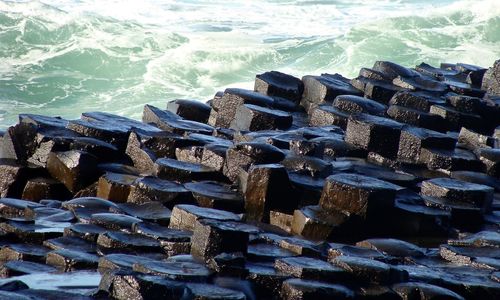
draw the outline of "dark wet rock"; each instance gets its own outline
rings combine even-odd
[[[399,76],[394,78],[392,82],[395,85],[405,89],[412,90],[422,90],[427,92],[434,93],[438,95],[443,94],[449,89],[448,85],[440,81],[435,80],[429,77],[421,76],[409,77],[405,77]]]
[[[396,185],[380,180],[374,178],[361,175],[344,173],[338,173],[327,178],[320,201],[320,205],[323,209],[341,211],[349,215],[356,215],[365,218],[369,218],[376,217],[377,213],[386,209],[391,208],[394,204],[394,199],[396,192],[402,188]]]
[[[43,206],[35,202],[10,198],[0,198],[0,216],[4,218],[21,218],[25,216],[25,212],[27,208],[35,208]]]
[[[447,77],[444,81],[448,86],[452,92],[462,95],[473,97],[477,97],[481,98],[485,96],[486,92],[486,91],[465,82],[452,77]]]
[[[289,170],[293,171],[314,177],[318,177],[325,178],[333,173],[333,167],[330,163],[319,158],[307,156],[288,155],[281,163],[282,165]]]
[[[214,130],[214,128],[206,124],[189,120],[185,120],[180,117],[169,111],[165,111],[153,106],[149,105],[145,105],[142,119],[144,123],[149,123],[153,124],[162,130],[173,133],[182,135],[186,133],[191,133],[191,132],[211,135]]]
[[[497,247],[489,247],[485,246],[481,247],[454,246],[446,245],[441,245],[439,249],[440,256],[444,259],[458,265],[472,265],[477,266],[482,264],[481,259],[487,258],[497,261],[496,265],[498,266],[498,262],[500,262],[500,249]]]
[[[81,251],[89,253],[96,253],[96,248],[94,244],[86,240],[76,237],[72,237],[64,236],[58,238],[47,240],[43,242],[43,245],[53,250],[58,250],[62,249],[75,250]]]
[[[172,211],[172,213],[169,228],[184,230],[194,231],[194,227],[196,220],[201,219],[212,219],[224,221],[240,221],[241,219],[239,216],[233,213],[221,210],[209,208],[205,208],[199,207],[192,205],[183,205],[176,205]]]
[[[240,143],[228,149],[226,155],[226,160],[223,169],[223,174],[232,181],[236,180],[241,170],[246,171],[253,164],[279,163],[285,156],[283,152],[274,146],[268,144],[252,142],[247,143]]]
[[[405,127],[401,132],[398,153],[398,159],[407,162],[421,162],[420,155],[423,148],[429,148],[453,150],[456,143],[455,139],[444,134],[426,129],[414,127]]]
[[[372,69],[379,72],[383,74],[387,77],[392,80],[399,76],[408,78],[415,77],[419,76],[419,74],[415,71],[392,62],[388,61],[376,61]]]
[[[382,180],[401,186],[408,187],[413,187],[418,179],[414,176],[408,172],[398,171],[399,170],[394,171],[391,169],[369,163],[369,162],[362,160],[350,158],[338,158],[334,165],[334,173],[352,172],[363,175],[376,178]]]
[[[108,210],[112,207],[116,207],[118,206],[114,203],[104,199],[95,197],[83,197],[81,198],[77,198],[67,201],[62,204],[62,207],[69,210],[74,210],[77,208],[84,208],[97,209]]]
[[[151,223],[142,222],[134,224],[133,229],[134,232],[140,234],[153,238],[159,241],[162,247],[166,253],[170,256],[190,253],[191,245],[191,239],[192,233],[188,231],[177,230]]]
[[[167,208],[162,204],[158,202],[147,202],[142,204],[128,203],[119,204],[116,212],[122,212],[134,217],[138,218],[142,220],[156,223],[167,226],[170,220],[171,214],[171,210]]]
[[[50,266],[43,264],[25,261],[12,260],[14,261],[9,261],[4,263],[0,268],[0,278],[7,278],[31,274],[44,273],[51,273],[56,272],[56,269]],[[6,290],[2,287],[0,287],[0,290]]]
[[[479,115],[467,113],[460,112],[452,108],[444,106],[438,105],[432,105],[429,112],[432,114],[438,115],[444,119],[447,125],[448,130],[456,131],[460,130],[461,127],[465,127],[474,129],[481,128],[481,118]]]
[[[243,212],[245,203],[243,198],[238,192],[234,190],[228,185],[212,181],[202,181],[198,182],[185,183],[185,188],[191,192],[197,203],[200,207],[219,209],[239,213]]]
[[[82,137],[76,137],[71,140],[70,150],[78,150],[87,152],[97,157],[100,161],[104,162],[109,160],[116,161],[126,161],[126,159],[117,147],[111,144],[94,138]]]
[[[340,95],[356,95],[361,96],[362,92],[352,86],[347,78],[345,78],[338,74],[331,75],[329,74],[323,74],[320,76],[304,76],[302,80],[304,84],[304,91],[302,96],[301,105],[308,111],[318,105],[325,103],[325,102],[332,103],[335,98]]]
[[[27,180],[28,169],[18,164],[13,160],[9,159],[0,159],[0,172],[2,175],[0,178],[0,197],[14,197],[19,198],[22,193]]]
[[[358,246],[379,251],[384,254],[389,256],[398,257],[421,257],[425,255],[425,250],[422,248],[408,242],[401,240],[389,238],[375,238],[361,241],[355,244]]]
[[[110,200],[114,202],[126,202],[130,192],[131,186],[138,177],[133,175],[120,174],[107,172],[107,173],[100,177],[99,180],[97,190],[97,197],[98,197]]]
[[[451,220],[451,225],[456,228],[463,230],[468,230],[477,231],[481,226],[484,221],[484,218],[482,209],[472,204],[463,202],[458,202],[453,200],[449,200],[442,198],[437,198],[424,196],[423,199],[426,205],[430,207],[434,207],[450,213]]]
[[[364,299],[370,299],[391,300],[399,300],[402,298],[390,288],[385,286],[375,285],[365,285],[355,289],[355,293],[357,298]]]
[[[87,112],[83,113],[81,119],[89,121],[100,121],[105,123],[114,124],[123,128],[128,131],[134,131],[138,130],[144,132],[157,132],[161,130],[155,127],[155,126],[125,117],[112,114],[104,112]]]
[[[403,126],[401,123],[385,118],[363,114],[361,114],[354,117],[350,117],[347,126],[345,140],[349,143],[367,150],[375,152],[389,158],[394,158],[397,154],[401,131]]]
[[[445,77],[443,76],[453,76],[458,75],[459,71],[455,70],[451,70],[443,68],[434,67],[430,65],[425,63],[421,63],[420,65],[416,66],[415,70],[424,75],[435,77],[437,79],[441,79]]]
[[[21,300],[30,300],[33,298],[26,296],[22,295],[18,293],[7,291],[0,291],[0,297],[5,298],[3,299]]]
[[[293,120],[292,114],[279,110],[266,108],[255,105],[246,104],[238,107],[236,111],[235,116],[230,125],[231,129],[242,131],[243,130],[256,131],[263,130],[280,129],[284,130],[291,127]]]
[[[245,195],[245,209],[247,213],[247,219],[255,221],[268,221],[270,210],[276,210],[290,212],[297,206],[296,200],[292,198],[290,183],[287,172],[282,165],[274,164],[269,165],[258,165],[250,167],[247,183],[247,187]]]
[[[110,230],[131,230],[133,224],[135,223],[142,222],[142,220],[138,218],[131,216],[123,214],[111,213],[97,213],[92,215],[91,216],[90,223]]]
[[[127,165],[119,163],[103,163],[98,165],[99,170],[103,173],[107,172],[121,174],[138,176],[139,174],[139,170],[132,166]]]
[[[173,159],[162,158],[155,161],[155,175],[162,179],[171,180],[180,182],[184,182],[194,180],[208,180],[220,177],[220,173],[213,169],[203,165],[184,162]]]
[[[37,128],[63,128],[67,126],[68,122],[68,121],[59,117],[53,117],[34,114],[20,114],[19,117],[19,122],[25,124],[31,124],[35,126]]]
[[[459,246],[482,247],[495,247],[500,248],[500,233],[493,231],[482,231],[477,233],[469,235],[465,237],[460,239],[456,239],[448,240],[448,244],[454,246]]]
[[[425,181],[422,183],[421,192],[423,195],[428,196],[442,198],[453,201],[470,203],[487,211],[490,209],[493,197],[493,188],[483,185],[476,184],[448,178],[438,178]]]
[[[481,171],[484,169],[484,165],[477,158],[472,152],[458,148],[454,150],[450,150],[427,148],[422,148],[420,154],[420,161],[426,164],[429,169],[440,169],[448,171],[458,171],[462,170],[477,171]]]
[[[43,199],[58,199],[65,200],[70,199],[72,195],[64,185],[58,181],[51,178],[40,177],[36,177],[27,181],[22,194],[22,199],[34,201],[39,201]]]
[[[495,95],[500,95],[500,60],[497,60],[492,67],[488,69],[484,75],[482,82],[482,89],[488,92],[488,94]]]
[[[178,148],[176,150],[176,159],[181,162],[183,162],[195,164],[200,164],[202,159],[203,151],[204,150],[202,146],[192,146],[188,147]]]
[[[19,280],[14,280],[4,283],[0,284],[0,291],[4,291],[8,292],[11,291],[13,292],[22,290],[30,288],[25,284],[25,283]]]
[[[188,299],[210,300],[214,300],[218,299],[223,300],[243,300],[247,299],[244,293],[230,289],[224,288],[216,285],[208,284],[190,283],[186,285],[185,297],[192,297]]]
[[[256,297],[263,299],[274,299],[279,295],[282,284],[282,282],[291,277],[275,270],[272,264],[265,264],[247,263],[246,266],[249,272],[247,279],[253,284]]]
[[[92,297],[76,293],[67,292],[59,290],[39,289],[27,289],[18,292],[20,295],[29,297],[29,299],[36,299],[53,300],[64,299],[85,300],[89,300],[93,299]],[[90,294],[90,287],[86,286],[81,287]],[[71,287],[75,289],[80,288],[79,287]],[[71,275],[65,275],[69,277]]]
[[[246,258],[242,253],[239,252],[235,253],[222,253],[210,259],[207,265],[212,270],[218,273],[219,276],[223,276],[242,277],[248,274],[248,272],[245,268]]]
[[[124,149],[128,135],[128,128],[119,125],[115,123],[107,123],[103,121],[97,120],[88,121],[86,120],[73,120],[68,123],[67,128],[74,131],[83,136],[93,138],[99,139],[116,146],[120,149]]]
[[[74,220],[74,216],[72,212],[58,208],[56,208],[45,206],[30,207],[25,208],[24,216],[25,220],[36,221],[41,221],[46,220],[56,222],[69,222]]]
[[[343,129],[347,128],[348,117],[349,119],[349,114],[329,105],[319,105],[311,110],[309,113],[310,117],[309,118],[309,124],[312,126],[323,126],[334,125],[338,126]]]
[[[454,179],[484,185],[494,188],[497,193],[500,189],[500,182],[498,179],[488,175],[481,172],[469,171],[454,171],[450,173],[450,177]]]
[[[380,227],[383,227],[385,222],[385,231],[398,236],[414,236],[437,237],[442,237],[449,234],[449,229],[451,216],[450,212],[439,208],[430,207],[426,206],[421,203],[415,203],[405,200],[403,196],[396,200],[393,212],[394,217],[391,221],[385,220],[381,221]]]
[[[145,174],[152,174],[154,163],[159,157],[168,157],[172,158],[175,157],[175,152],[177,148],[199,144],[191,139],[183,139],[180,135],[168,132],[160,132],[151,134],[147,133],[138,132],[136,133],[131,133],[129,137],[125,153],[129,156],[136,168]]]
[[[354,299],[354,293],[349,289],[344,286],[336,284],[325,283],[317,281],[298,279],[287,279],[283,284],[282,289],[280,294],[282,298],[288,300],[325,299]]]
[[[400,91],[393,96],[389,102],[390,105],[400,106],[409,108],[424,112],[429,112],[432,105],[442,105],[447,104],[445,100],[434,95],[424,92],[404,91]]]
[[[98,181],[97,181],[93,183],[76,192],[73,196],[74,198],[89,197],[97,197],[97,195]]]
[[[387,106],[372,100],[358,96],[348,95],[338,95],[333,102],[333,106],[343,111],[347,112],[351,114],[356,113],[365,113],[380,116],[384,116],[387,109]]]
[[[189,191],[182,185],[174,181],[170,181],[148,176],[137,180],[133,183],[127,202],[138,204],[142,204],[150,202],[159,202],[170,207],[171,207],[180,202],[189,201],[190,197]]]
[[[81,238],[90,242],[95,243],[99,235],[100,234],[108,231],[104,228],[93,224],[87,224],[77,223],[65,228],[64,231],[64,236]]]
[[[187,139],[188,138],[195,142],[200,143],[200,145],[216,144],[230,146],[233,144],[232,139],[233,138],[216,136],[217,135],[210,136],[202,134],[195,133],[191,133],[187,135]],[[223,130],[219,128],[218,130]]]
[[[324,240],[331,236],[335,229],[344,223],[348,217],[342,213],[333,211],[328,213],[318,206],[305,206],[299,210],[295,210],[291,228],[293,233],[312,240]]]
[[[223,221],[211,219],[202,219],[196,221],[194,225],[194,233],[192,237],[191,254],[195,257],[202,259],[206,261],[211,258],[221,253],[236,252],[246,253],[247,251],[249,236],[249,232],[253,232],[259,231],[255,227],[242,223],[227,221]]]
[[[204,147],[200,163],[219,172],[221,172],[223,168],[226,156],[226,152],[229,147],[225,145],[217,144],[209,144]]]
[[[477,114],[481,112],[482,107],[484,104],[480,98],[461,95],[454,94],[450,94],[446,96],[446,101],[458,111],[465,113]]]
[[[497,178],[500,178],[500,149],[496,148],[496,149],[483,148],[478,151],[478,156],[482,163],[486,166],[486,173]]]
[[[247,257],[249,261],[264,263],[273,263],[276,259],[288,257],[297,256],[297,254],[291,251],[278,246],[273,244],[263,243],[253,243],[248,246],[248,250]]]
[[[72,192],[76,192],[81,189],[96,181],[100,174],[97,169],[97,160],[95,156],[81,151],[68,151],[66,152],[50,153],[47,163],[47,168],[52,177],[60,181]]]
[[[310,257],[322,257],[324,249],[324,242],[316,242],[301,238],[297,237],[286,237],[279,241],[279,246],[283,248],[299,255]]]
[[[50,249],[42,246],[29,244],[8,244],[10,245],[5,245],[0,248],[0,261],[17,261],[15,260],[38,262],[45,262],[45,257],[50,250]]]
[[[76,250],[60,249],[47,253],[46,260],[46,264],[62,268],[66,271],[78,269],[93,269],[97,267],[98,263],[98,258],[96,255]]]
[[[294,195],[298,198],[300,203],[302,206],[313,205],[317,205],[321,196],[322,191],[324,183],[324,178],[315,178],[306,174],[304,174],[293,172],[289,172],[290,183],[292,183]]]
[[[304,89],[304,85],[301,80],[293,76],[276,71],[265,72],[265,73],[256,75],[254,90],[260,93],[270,96],[275,96],[285,98],[290,100],[296,102],[300,101]]]
[[[465,298],[456,293],[447,289],[437,286],[429,284],[416,282],[410,282],[406,283],[400,283],[392,286],[392,288],[401,298],[410,300],[431,299],[452,299],[461,300]]]
[[[269,224],[277,227],[287,232],[287,233],[291,233],[291,228],[293,220],[293,214],[289,214],[277,211],[270,210],[269,215]]]
[[[354,246],[342,244],[330,243],[328,250],[328,261],[332,261],[337,257],[342,256],[359,257],[378,260],[381,261],[387,260],[388,257],[379,251],[374,249],[366,248],[358,246]]]
[[[138,255],[124,254],[117,253],[115,254],[110,254],[103,256],[99,259],[98,266],[98,270],[103,274],[110,271],[119,269],[124,270],[132,270],[133,264],[143,262],[150,259],[142,255]]]
[[[401,106],[391,105],[387,111],[387,114],[396,121],[419,127],[437,131],[442,132],[446,131],[447,127],[443,125],[444,121],[441,116],[404,107]]]
[[[213,126],[220,127],[229,128],[234,119],[238,108],[245,104],[257,105],[263,107],[272,107],[274,102],[273,98],[248,90],[233,88],[229,88],[224,91],[223,95],[212,107],[212,111],[209,120],[209,124]]]
[[[202,264],[189,262],[181,262],[165,261],[161,262],[157,261],[148,261],[144,262],[140,262],[133,265],[133,270],[139,272],[154,275],[159,275],[165,278],[175,280],[197,282],[202,282],[206,281],[211,276],[212,272]]]
[[[28,241],[31,243],[42,243],[44,240],[61,236],[65,225],[68,223],[62,223],[55,227],[56,223],[54,223],[49,227],[43,225],[35,224],[30,222],[16,221],[7,221],[0,224],[0,231],[2,231],[9,235],[14,236],[18,239],[24,241]]]
[[[161,251],[161,246],[159,241],[155,239],[139,234],[134,234],[123,232],[105,232],[100,234],[97,239],[97,245],[106,249],[111,250],[127,250],[129,251],[133,250],[138,251],[157,252]]]
[[[360,90],[364,91],[364,96],[369,99],[376,101],[383,104],[388,104],[391,98],[397,93],[403,89],[390,83],[385,81],[368,79],[363,77],[358,77],[352,80],[351,79],[351,84],[356,88]]]
[[[385,284],[389,283],[406,281],[408,277],[408,273],[401,271],[395,269],[388,264],[371,259],[358,257],[340,256],[331,261],[332,264],[343,269],[358,280],[362,282],[368,282]]]
[[[306,257],[289,257],[285,258],[280,258],[275,261],[275,268],[281,272],[298,278],[316,280],[334,282],[345,280],[347,277],[347,273],[343,269],[334,266],[324,261],[318,259]]]
[[[27,162],[40,167],[46,167],[48,157],[51,152],[72,150],[73,142],[78,138],[80,138],[80,135],[68,129],[64,130],[56,129],[58,130],[38,130],[34,137],[34,141],[33,148],[28,152],[30,153]],[[114,147],[110,144],[103,142],[104,143]]]
[[[24,163],[32,156],[36,149],[37,145],[36,136],[40,128],[33,124],[20,122],[20,123],[14,126],[9,127],[3,135],[2,140],[2,157],[4,158],[11,159],[19,163]]]
[[[198,122],[203,123],[207,123],[210,114],[210,110],[211,110],[210,106],[199,101],[191,100],[178,99],[167,102],[167,110],[178,115],[184,119]]]
[[[377,71],[373,69],[367,68],[361,68],[359,72],[359,76],[362,77],[369,79],[385,81],[391,81],[391,79],[381,72]]]
[[[133,299],[141,300],[154,299],[170,299],[174,300],[183,298],[185,287],[185,283],[177,282],[157,276],[147,275],[129,271],[119,270],[114,272],[109,272],[104,274],[99,285],[99,290],[104,291],[111,297],[114,299],[124,300]]]

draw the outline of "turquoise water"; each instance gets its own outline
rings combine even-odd
[[[283,0],[233,1],[160,1],[152,0],[130,1],[93,0],[39,1],[0,1],[0,129],[17,122],[17,114],[26,112],[77,118],[85,111],[107,111],[140,119],[143,105],[147,103],[163,107],[168,99],[183,98],[207,100],[218,91],[230,86],[251,88],[255,74],[269,70],[278,70],[299,76],[327,72],[355,76],[360,67],[373,65],[374,60],[390,60],[409,66],[425,61],[432,64],[443,62],[461,62],[489,66],[500,57],[500,0],[457,0],[423,1],[398,0],[287,1]]]

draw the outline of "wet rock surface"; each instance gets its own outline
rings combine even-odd
[[[0,298],[19,299],[389,299],[500,299],[500,149],[499,86],[499,62],[489,69],[463,64],[446,64],[436,67],[423,63],[412,69],[383,60],[363,69],[352,80],[337,74],[306,75],[301,79],[273,70],[256,76],[254,91],[234,88],[224,90],[206,104],[192,100],[174,100],[166,104],[166,110],[146,104],[142,122],[102,112],[84,113],[79,121],[28,114],[20,115],[19,122],[0,135]]]

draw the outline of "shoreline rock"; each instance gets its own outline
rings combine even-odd
[[[434,67],[424,63],[412,68],[378,60],[372,68],[361,68],[358,78],[348,79],[339,74],[306,75],[300,79],[274,70],[256,76],[254,91],[234,88],[217,93],[208,103],[179,99],[168,102],[165,109],[145,104],[142,122],[103,112],[84,113],[79,121],[31,114],[19,115],[19,123],[0,133],[0,278],[0,296],[16,299],[46,299],[58,292],[75,299],[154,299],[160,296],[179,299],[500,299],[500,62],[488,69],[459,63]],[[49,281],[57,276],[75,282],[74,293],[46,283],[47,290],[28,289],[38,275]],[[4,284],[4,280],[21,280],[14,284]]]

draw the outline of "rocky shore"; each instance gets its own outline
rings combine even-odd
[[[142,122],[102,112],[84,113],[77,121],[31,114],[19,115],[19,123],[0,133],[0,272],[0,299],[429,299],[500,299],[500,59],[490,69],[464,64],[443,64],[438,68],[423,63],[412,69],[385,61],[376,62],[372,68],[363,68],[353,80],[334,73],[299,78],[273,71],[256,76],[254,91],[232,88],[218,93],[207,103],[189,100],[176,100],[166,103],[166,109],[145,105]]]

